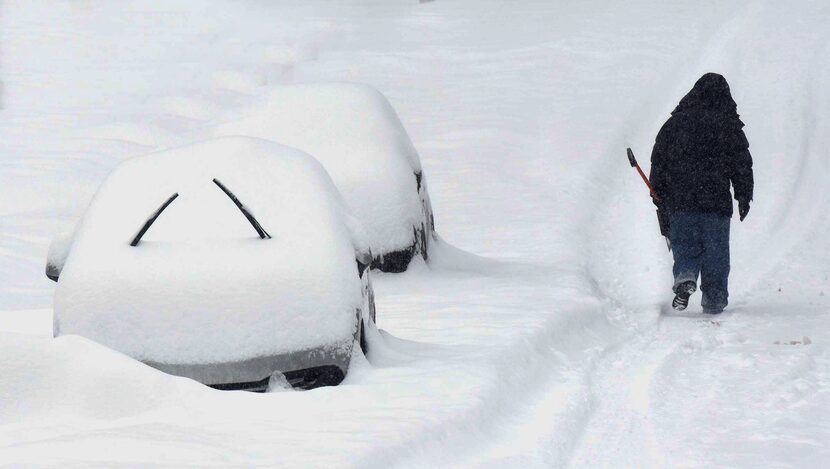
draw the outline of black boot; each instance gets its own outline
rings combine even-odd
[[[689,298],[696,290],[696,283],[693,281],[687,281],[677,285],[674,289],[675,293],[676,294],[672,303],[672,307],[676,310],[680,311],[685,310],[688,305]]]

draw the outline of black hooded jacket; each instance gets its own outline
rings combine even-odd
[[[753,197],[753,182],[752,160],[747,139],[742,129],[744,125],[740,119],[728,85],[724,77],[713,73],[708,73],[697,81],[693,88],[680,102],[658,134],[652,154],[650,180],[656,192],[670,212],[682,211],[716,213],[731,217],[733,210],[730,191],[730,181],[733,187],[735,200],[751,201]]]

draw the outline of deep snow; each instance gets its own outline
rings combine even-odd
[[[830,352],[825,335],[830,328],[827,161],[830,69],[827,63],[830,11],[824,2],[735,1],[483,2],[438,0],[433,2],[363,2],[349,5],[318,2],[179,4],[162,8],[139,3],[2,4],[3,109],[1,113],[0,274],[0,340],[0,462],[24,464],[99,463],[352,467],[755,466],[821,467],[830,457]],[[78,214],[105,174],[124,157],[206,137],[218,123],[236,118],[274,84],[347,81],[368,82],[389,97],[419,151],[443,238],[428,266],[418,262],[408,273],[375,277],[380,337],[373,336],[369,361],[356,360],[345,384],[335,388],[261,395],[215,392],[185,380],[165,376],[82,338],[47,339],[52,286],[42,273],[49,237]],[[624,157],[629,145],[644,164],[657,131],[683,93],[706,71],[722,72],[730,82],[755,157],[756,199],[744,224],[733,220],[731,308],[718,322],[658,314],[670,295],[669,262],[646,191]],[[689,312],[699,311],[697,295]]]

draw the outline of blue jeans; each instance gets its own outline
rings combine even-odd
[[[670,215],[671,224],[670,235],[674,259],[673,273],[675,286],[687,281],[697,281],[699,274],[701,278],[700,288],[703,294],[702,305],[705,312],[721,312],[728,303],[728,277],[730,270],[729,237],[730,225],[730,217],[711,213],[677,212]]]

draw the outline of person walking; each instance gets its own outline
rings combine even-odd
[[[651,158],[650,180],[659,199],[654,199],[654,203],[668,212],[670,221],[669,237],[673,251],[674,299],[671,305],[678,310],[685,310],[690,297],[697,289],[698,275],[701,281],[703,313],[720,314],[728,303],[728,278],[730,270],[729,236],[733,205],[730,189],[730,182],[737,202],[740,221],[744,220],[749,212],[754,186],[752,159],[747,138],[728,84],[724,77],[715,73],[707,73],[701,77],[674,110],[657,135]]]

